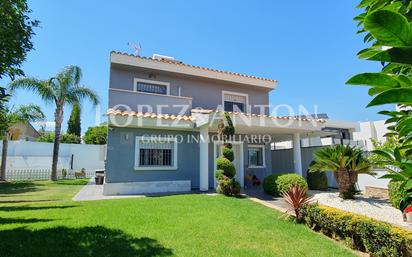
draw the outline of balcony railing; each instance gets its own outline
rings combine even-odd
[[[179,115],[189,115],[192,108],[192,98],[188,97],[184,97],[171,95],[166,95],[147,93],[132,91],[128,90],[109,88],[109,108],[127,109],[131,111],[140,112],[146,112],[159,113]]]

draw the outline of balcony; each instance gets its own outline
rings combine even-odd
[[[148,93],[139,92],[127,90],[110,88],[109,91],[109,108],[122,109],[128,109],[129,111],[142,112],[148,112],[169,114],[180,115],[189,115],[192,108],[192,98],[188,97],[184,97],[171,95],[164,95]]]

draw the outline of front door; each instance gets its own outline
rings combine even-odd
[[[244,177],[243,156],[243,144],[239,143],[234,143],[233,142],[232,147],[234,154],[234,159],[233,163],[236,169],[236,173],[235,178],[240,184],[242,188],[244,185]],[[215,146],[215,158],[217,158],[222,155],[222,150],[223,144],[218,142]],[[217,182],[215,178],[215,187],[217,186]],[[215,170],[217,170],[216,166],[216,162],[215,165]]]

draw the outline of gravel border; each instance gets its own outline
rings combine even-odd
[[[403,221],[402,213],[397,209],[391,206],[389,202],[386,200],[371,198],[364,195],[356,195],[354,200],[344,200],[338,197],[338,192],[329,192],[313,191],[309,191],[309,195],[313,195],[313,200],[318,202],[320,204],[332,207],[346,211],[362,215],[378,220],[393,224],[407,229],[412,231],[412,223]]]

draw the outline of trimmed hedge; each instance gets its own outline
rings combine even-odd
[[[241,187],[239,182],[238,182],[233,178],[223,177],[218,181],[217,192],[223,194],[227,196],[235,196],[239,194],[240,193],[240,189]]]
[[[307,175],[307,181],[309,189],[314,190],[328,191],[328,184],[327,177],[325,173],[326,172],[315,171],[317,172],[308,172]]]
[[[234,153],[232,149],[227,147],[223,147],[222,151],[222,155],[227,159],[232,162],[234,161]]]
[[[405,191],[401,189],[401,187],[402,181],[390,181],[388,185],[388,190],[389,200],[392,206],[398,209],[399,209],[401,198],[402,200]]]
[[[293,173],[287,173],[285,174],[272,174],[266,177],[265,178],[263,182],[263,188],[266,193],[271,195],[274,196],[280,196],[282,192],[286,191],[293,186],[299,186],[303,188],[307,189],[308,187],[307,183],[303,177],[297,174]]]
[[[304,223],[315,231],[319,231],[328,236],[337,239],[343,240],[349,244],[354,249],[369,253],[373,256],[380,257],[388,256],[399,257],[412,257],[412,232],[410,232],[383,222],[377,221],[367,217],[324,206],[314,204],[305,206],[301,209],[301,213]]]
[[[236,169],[233,163],[229,160],[224,157],[218,157],[216,161],[217,168],[218,170],[222,170],[224,175],[229,178],[233,178],[234,177],[236,173]]]

